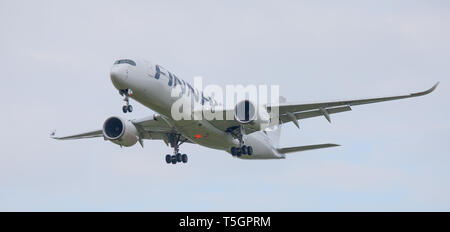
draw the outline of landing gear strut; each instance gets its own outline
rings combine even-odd
[[[174,150],[173,155],[167,154],[165,157],[166,163],[168,164],[173,163],[171,164],[183,163],[187,163],[188,161],[188,156],[185,154],[183,154],[179,153],[179,146],[186,141],[187,141],[187,139],[181,140],[181,136],[178,134],[171,134],[169,137],[169,141],[171,146]]]
[[[253,154],[253,150],[252,146],[248,146],[244,145],[244,140],[243,138],[244,134],[244,130],[242,126],[240,126],[239,129],[240,133],[233,133],[233,131],[231,131],[229,132],[239,140],[239,147],[233,147],[231,148],[231,152],[232,156],[235,156],[240,157],[243,155],[247,155],[251,156]]]
[[[119,90],[120,95],[125,97],[123,99],[125,102],[126,103],[122,108],[123,113],[132,112],[133,110],[132,104],[131,106],[129,103],[129,97],[132,96],[132,91],[129,89],[122,89],[124,90]]]

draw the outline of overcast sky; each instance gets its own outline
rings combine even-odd
[[[450,5],[447,1],[220,1],[110,1],[0,1],[0,60],[2,87],[0,174],[0,211],[359,211],[450,211],[450,87]],[[183,153],[189,154],[189,164],[167,165],[163,157],[172,150],[160,141],[145,141],[145,147],[122,148],[102,139],[71,141],[53,141],[48,135],[54,128],[61,134],[99,129],[107,116],[118,115],[131,119],[152,115],[152,111],[133,101],[134,113],[125,115],[121,114],[122,99],[110,81],[109,70],[115,60],[124,57],[141,57],[162,65],[184,79],[189,80],[198,75],[203,76],[205,84],[279,84],[281,94],[291,101],[320,101],[402,94],[428,89],[437,81],[442,82],[435,92],[426,97],[354,107],[352,111],[332,116],[332,125],[321,117],[300,121],[300,131],[292,124],[284,125],[280,146],[294,146],[321,143],[339,143],[341,147],[289,154],[286,160],[252,161],[235,159],[225,152],[188,144],[181,147]]]

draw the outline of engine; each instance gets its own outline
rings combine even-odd
[[[105,139],[109,140],[114,143],[119,145],[128,147],[133,145],[137,143],[138,139],[138,132],[135,126],[131,122],[118,117],[111,117],[104,121],[103,128],[103,134]]]
[[[270,121],[270,116],[264,107],[259,107],[255,105],[255,104],[248,100],[244,100],[235,105],[234,112],[234,117],[239,123],[256,130],[260,130],[265,129],[268,125]]]

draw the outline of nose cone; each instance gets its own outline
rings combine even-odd
[[[121,65],[114,65],[111,69],[110,73],[110,77],[113,84],[117,89],[124,89],[126,88],[125,84],[126,84],[125,82],[127,78],[127,72],[126,67],[125,67]]]

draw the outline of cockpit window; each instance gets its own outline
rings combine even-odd
[[[132,66],[136,66],[136,64],[133,60],[127,59],[121,59],[123,60],[119,60],[115,61],[114,65],[115,64],[122,64],[126,63],[132,65]]]

